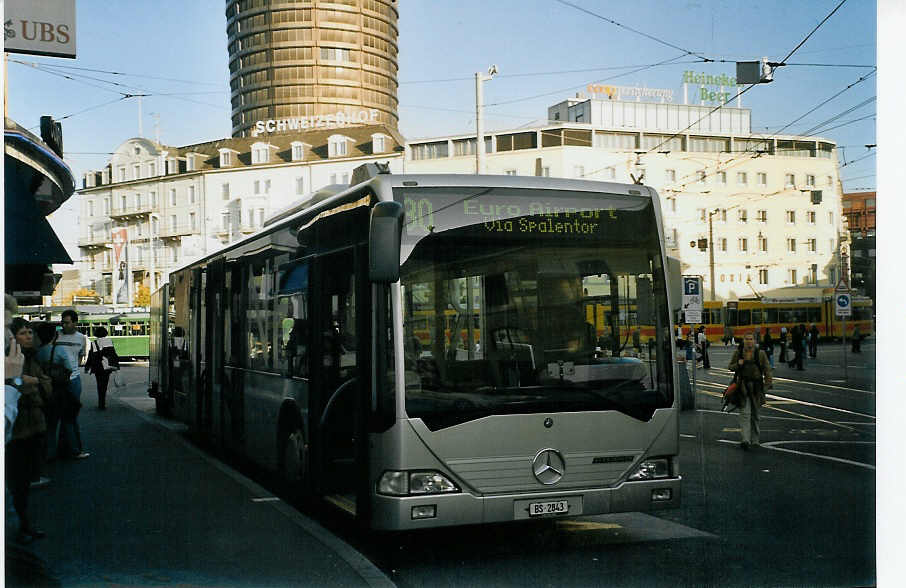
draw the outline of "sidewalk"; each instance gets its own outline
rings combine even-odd
[[[175,422],[158,419],[145,392],[146,367],[124,368],[128,388],[108,392],[108,410],[98,411],[94,377],[83,378],[83,408],[79,418],[84,447],[92,456],[80,461],[54,461],[45,468],[51,484],[31,491],[31,512],[36,525],[48,535],[23,547],[14,541],[16,524],[7,500],[6,535],[6,586],[60,585],[163,585],[280,586],[286,585],[393,586],[389,579],[354,549],[253,482],[211,458],[182,439]]]

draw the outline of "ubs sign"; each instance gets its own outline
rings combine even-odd
[[[272,119],[256,121],[252,135],[257,136],[263,134],[321,128],[327,128],[376,123],[379,115],[378,110],[373,109],[348,112],[340,111],[328,114],[286,119]]]
[[[4,27],[4,50],[8,52],[74,58],[76,57],[76,39],[75,0],[6,0],[3,17]]]

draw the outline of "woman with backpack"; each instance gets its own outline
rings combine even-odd
[[[119,370],[119,360],[112,342],[108,337],[108,331],[103,327],[96,327],[93,332],[95,339],[91,344],[89,354],[85,366],[85,371],[95,374],[97,384],[98,400],[98,410],[106,410],[106,397],[107,389],[112,372]]]
[[[765,402],[765,392],[772,387],[772,377],[771,368],[765,352],[755,347],[755,342],[753,333],[747,333],[744,338],[743,343],[735,352],[727,368],[735,373],[735,377],[741,389],[741,400],[739,412],[742,441],[740,445],[743,450],[748,450],[750,446],[759,446],[760,421],[760,408]]]

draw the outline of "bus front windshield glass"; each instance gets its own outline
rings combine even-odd
[[[437,429],[492,415],[581,411],[618,411],[640,420],[649,420],[656,409],[673,406],[666,292],[655,218],[649,198],[593,193],[506,189],[424,189],[401,190],[397,195],[407,208],[401,275],[403,297],[406,404],[407,415],[423,419],[429,428]]]

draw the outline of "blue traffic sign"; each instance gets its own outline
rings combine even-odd
[[[848,307],[850,303],[850,296],[847,294],[841,294],[837,296],[837,305],[841,307]]]
[[[684,295],[700,295],[700,283],[698,277],[683,277],[684,289]]]

